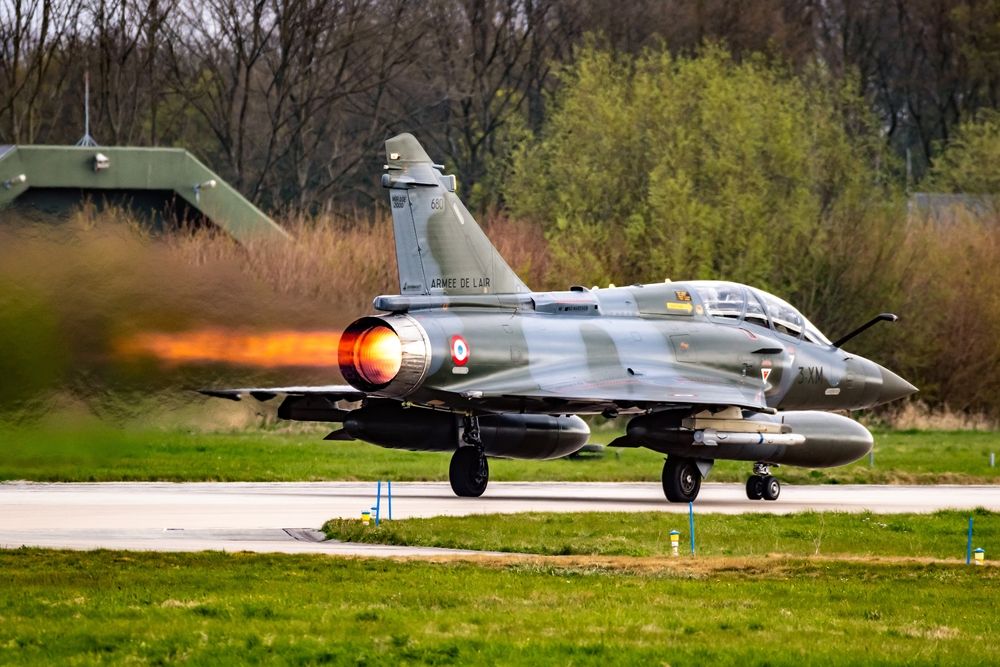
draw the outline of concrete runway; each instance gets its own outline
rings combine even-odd
[[[27,546],[79,549],[118,549],[171,551],[210,550],[332,554],[376,557],[463,555],[478,553],[455,550],[365,545],[323,541],[318,529],[327,518],[359,518],[362,510],[374,505],[376,484],[345,482],[297,483],[130,483],[52,484],[0,482],[0,548]],[[447,483],[394,483],[392,517],[399,518],[490,513],[589,511],[651,511],[686,513],[688,507],[665,502],[659,483],[492,483],[482,499],[456,498]],[[983,507],[1000,512],[1000,486],[902,486],[846,485],[784,486],[778,502],[749,501],[742,485],[706,483],[695,505],[695,511],[729,513],[822,511],[925,512]],[[383,517],[389,510],[383,496]]]

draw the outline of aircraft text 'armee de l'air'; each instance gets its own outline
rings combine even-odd
[[[840,348],[845,341],[880,319],[896,319],[885,314],[833,344],[791,305],[758,289],[730,282],[690,281],[589,289],[577,285],[564,292],[532,292],[506,264],[455,193],[455,179],[433,163],[413,136],[405,133],[386,141],[387,163],[382,182],[390,193],[401,294],[376,297],[373,307],[382,314],[359,318],[346,329],[339,343],[338,365],[349,386],[288,387],[205,390],[205,394],[234,399],[249,395],[262,401],[280,397],[279,418],[342,423],[329,439],[359,439],[387,447],[418,451],[451,451],[450,484],[458,496],[480,496],[490,477],[487,457],[550,459],[573,453],[586,445],[590,430],[579,415],[629,416],[625,435],[611,443],[616,446],[645,447],[667,455],[661,480],[667,498],[678,503],[694,500],[715,459],[736,459],[754,464],[746,489],[750,498],[775,500],[781,487],[768,470],[771,464],[823,467],[844,465],[868,454],[874,441],[866,428],[850,418],[828,412],[869,408],[912,394],[916,388],[884,367]]]

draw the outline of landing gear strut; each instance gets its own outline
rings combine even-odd
[[[449,469],[449,480],[454,493],[460,497],[480,497],[486,489],[489,479],[489,467],[480,435],[478,420],[475,416],[464,416],[462,442],[452,457]]]
[[[702,475],[696,461],[692,459],[668,457],[664,464],[662,475],[662,485],[666,498],[671,502],[691,502],[696,498],[700,490]]]
[[[747,497],[752,500],[758,500],[762,499],[770,501],[776,500],[780,494],[780,483],[775,477],[771,475],[768,464],[760,462],[754,464],[753,474],[747,479],[746,488]]]

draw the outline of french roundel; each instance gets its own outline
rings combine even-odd
[[[452,336],[451,343],[451,354],[454,364],[458,366],[463,366],[468,362],[470,355],[470,349],[468,343],[460,336]]]

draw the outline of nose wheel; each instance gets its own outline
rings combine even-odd
[[[765,500],[772,501],[777,500],[780,494],[781,486],[779,480],[770,474],[768,465],[761,463],[754,464],[754,472],[748,479],[746,485],[746,493],[748,498],[752,500]]]

